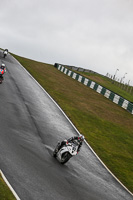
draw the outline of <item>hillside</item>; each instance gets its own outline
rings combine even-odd
[[[86,139],[91,146],[98,155],[108,167],[120,180],[129,190],[133,192],[133,171],[132,173],[133,165],[133,142],[132,138],[133,134],[133,116],[129,113],[117,105],[113,103],[101,95],[87,87],[65,75],[59,71],[51,65],[34,61],[26,58],[24,58],[14,55],[14,56],[33,76],[45,89],[53,98],[57,102],[80,132],[85,135]]]
[[[84,73],[82,74],[94,81],[100,84],[104,87],[112,91],[117,94],[118,94],[124,98],[131,102],[133,102],[133,87],[131,86],[125,85],[120,83],[116,81],[111,81],[113,80],[106,77],[95,74],[88,73]]]
[[[68,69],[70,69],[75,72],[82,75],[83,76],[91,80],[108,89],[111,91],[112,91],[125,99],[126,99],[131,102],[133,102],[133,86],[131,86],[124,84],[121,83],[113,80],[112,79],[105,76],[101,75],[97,73],[91,72],[84,72],[71,69],[71,67],[68,67]],[[65,67],[67,67],[66,65]]]

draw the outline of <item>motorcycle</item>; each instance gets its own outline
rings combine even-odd
[[[2,84],[4,71],[3,69],[0,69],[0,84]]]
[[[68,162],[69,159],[74,156],[77,155],[78,145],[73,143],[70,143],[66,142],[66,146],[65,144],[58,152],[58,145],[59,147],[60,143],[58,143],[53,153],[53,157],[54,157],[62,164],[66,164],[64,163]]]
[[[7,48],[6,50],[3,51],[3,57],[5,58],[7,56],[8,52]]]

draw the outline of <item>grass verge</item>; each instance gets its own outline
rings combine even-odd
[[[83,76],[88,78],[93,81],[94,81],[99,84],[108,89],[121,96],[131,102],[133,102],[133,90],[132,86],[129,87],[127,86],[112,80],[113,79],[110,79],[104,76],[98,74],[94,74],[86,72],[78,72],[79,74],[83,75]],[[132,93],[130,93],[130,92],[132,88]],[[76,72],[78,71],[74,71]]]
[[[57,102],[80,132],[85,135],[86,139],[91,146],[97,154],[107,166],[122,183],[133,193],[133,138],[132,140],[133,132],[133,116],[125,110],[91,89],[87,87],[75,80],[65,75],[49,64],[42,63],[14,55],[14,56],[32,75],[45,89],[53,98]]]
[[[16,199],[6,184],[3,179],[0,173],[0,200],[16,200]]]

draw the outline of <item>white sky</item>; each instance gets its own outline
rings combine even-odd
[[[24,1],[16,0],[0,0],[0,47],[5,49],[6,47],[11,52],[21,56],[51,64],[58,63],[66,64],[93,70],[101,74],[106,75],[107,72],[114,75],[117,69],[119,69],[115,77],[119,78],[123,77],[126,72],[125,81],[127,83],[130,79],[130,84],[133,85],[133,0],[22,0]]]

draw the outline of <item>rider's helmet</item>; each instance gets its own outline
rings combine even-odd
[[[79,138],[80,141],[84,141],[85,137],[82,135],[80,135]]]
[[[3,69],[5,68],[5,64],[3,62],[1,65],[2,70]]]

